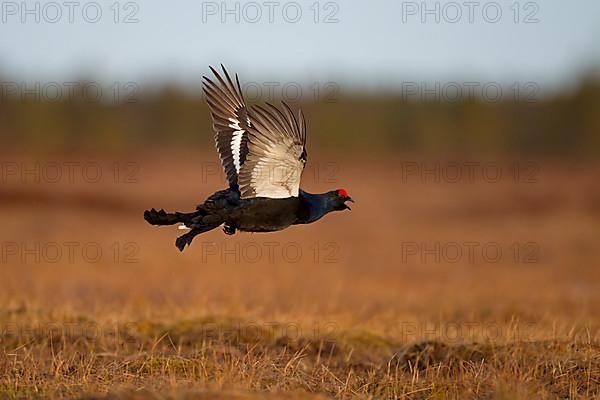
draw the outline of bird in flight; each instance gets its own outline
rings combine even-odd
[[[153,225],[164,225],[183,224],[179,227],[190,231],[177,238],[176,245],[180,251],[190,244],[195,236],[223,225],[223,232],[232,236],[236,231],[253,232],[269,232],[282,230],[292,225],[313,223],[330,212],[351,209],[344,203],[353,201],[344,188],[320,194],[311,194],[300,189],[300,178],[307,160],[306,141],[306,122],[301,110],[296,117],[288,105],[283,101],[281,109],[267,103],[266,107],[256,106],[248,107],[243,98],[237,73],[234,83],[222,64],[223,76],[210,66],[216,80],[203,76],[203,88],[212,116],[216,145],[229,185],[228,189],[217,191],[190,213],[157,211],[153,208],[144,212],[144,220]]]

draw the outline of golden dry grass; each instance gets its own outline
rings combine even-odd
[[[155,399],[217,398],[222,399],[282,398],[299,399],[344,398],[401,398],[420,399],[463,398],[515,399],[596,398],[600,395],[600,269],[600,190],[597,185],[598,165],[540,162],[539,184],[517,184],[509,178],[492,184],[479,180],[474,183],[403,182],[397,159],[421,161],[418,157],[405,155],[377,160],[340,160],[335,184],[305,176],[305,188],[313,192],[344,186],[357,201],[353,211],[328,216],[321,222],[272,234],[239,234],[229,238],[217,230],[196,238],[191,248],[180,254],[174,246],[175,228],[150,228],[141,217],[144,207],[188,210],[223,184],[215,175],[203,183],[198,175],[203,166],[199,155],[146,153],[132,158],[119,157],[121,162],[133,161],[140,166],[139,183],[125,184],[106,179],[98,183],[74,182],[23,184],[13,181],[3,184],[0,205],[2,255],[0,305],[2,326],[0,366],[0,398],[40,397]],[[405,243],[447,244],[468,242],[495,243],[504,251],[498,263],[484,260],[479,252],[473,261],[464,256],[457,261],[401,254]],[[72,262],[65,252],[54,263],[51,255],[20,250],[16,255],[6,254],[7,243],[32,247],[57,243],[64,250],[66,241],[78,243]],[[515,260],[510,245],[536,243],[538,263],[523,263],[523,252]],[[92,242],[104,252],[98,263],[85,259],[79,249]],[[280,249],[291,244],[303,252],[295,263]],[[312,161],[323,163],[337,158],[311,155]],[[118,160],[91,156],[106,166]],[[274,243],[273,258],[268,254],[266,242]],[[17,154],[4,156],[5,160],[21,160]],[[249,250],[262,249],[258,258]],[[204,157],[214,163],[214,154]]]

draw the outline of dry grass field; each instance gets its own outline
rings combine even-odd
[[[57,397],[92,399],[346,399],[583,399],[600,397],[600,196],[599,164],[533,160],[535,169],[518,165],[519,175],[514,176],[514,161],[465,159],[460,161],[497,162],[503,177],[496,183],[477,166],[471,183],[467,177],[450,183],[450,160],[428,159],[407,153],[370,159],[311,154],[302,187],[313,192],[343,187],[357,200],[352,211],[330,215],[318,223],[271,234],[237,234],[229,238],[218,229],[196,238],[191,247],[181,254],[175,247],[176,227],[150,227],[142,218],[143,209],[153,207],[186,211],[225,184],[213,171],[217,156],[167,151],[125,156],[81,155],[80,166],[93,159],[100,167],[102,178],[90,183],[92,171],[75,166],[72,183],[63,164],[63,176],[54,182],[50,163],[78,162],[65,154],[41,163],[47,168],[39,183],[6,169],[0,189],[0,322],[0,398]],[[433,175],[408,174],[417,165],[448,167],[437,183]],[[3,165],[34,165],[22,154],[2,154]]]

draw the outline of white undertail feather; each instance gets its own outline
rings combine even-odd
[[[179,230],[188,230],[191,229],[184,224],[180,224],[178,227]]]

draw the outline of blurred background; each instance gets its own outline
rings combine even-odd
[[[209,74],[208,66],[222,63],[240,76],[247,99],[254,102],[284,100],[307,109],[311,117],[311,143],[315,149],[336,148],[403,151],[444,153],[459,152],[577,157],[598,155],[598,67],[600,60],[598,45],[600,6],[590,0],[569,7],[557,1],[516,3],[504,2],[460,3],[376,1],[367,6],[341,2],[308,3],[174,2],[167,6],[159,2],[83,3],[60,7],[53,3],[3,3],[0,71],[2,82],[2,139],[12,147],[55,149],[94,149],[125,150],[172,145],[194,146],[201,151],[210,143],[209,117],[201,95],[201,76]]]
[[[0,29],[0,217],[0,305],[4,321],[86,318],[102,321],[174,320],[223,315],[249,321],[296,321],[307,326],[320,321],[334,321],[339,330],[359,329],[404,341],[422,340],[421,323],[498,323],[504,340],[512,338],[515,321],[534,324],[526,339],[568,338],[581,333],[598,340],[600,234],[600,41],[600,5],[597,1],[399,2],[393,1],[205,2],[2,2]],[[177,229],[149,227],[141,216],[146,208],[188,211],[226,184],[213,143],[210,115],[201,90],[201,78],[222,63],[238,77],[248,103],[285,102],[304,111],[308,122],[308,162],[301,187],[313,193],[344,187],[356,201],[352,211],[330,215],[318,223],[269,234],[238,234],[227,238],[219,229],[198,237],[183,254],[174,247]],[[408,337],[401,330],[406,320],[419,325]],[[483,339],[478,332],[462,341]]]

